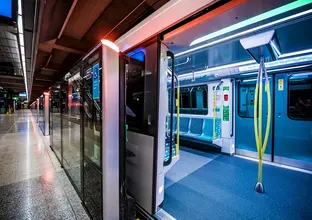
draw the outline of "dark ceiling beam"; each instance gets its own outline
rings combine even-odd
[[[83,51],[68,47],[56,44],[56,39],[53,40],[45,42],[39,44],[39,51],[50,53],[52,52],[52,49],[55,49],[71,53],[80,54],[85,54],[85,52]]]
[[[52,57],[52,52],[49,56],[49,57],[45,66],[46,67],[47,67]]]
[[[64,76],[75,64],[80,58],[105,36],[111,40],[115,40],[132,27],[152,13],[164,4],[170,0],[133,0],[129,1],[121,0],[68,0],[64,1],[56,0],[50,0],[45,3],[42,23],[40,26],[40,41],[37,58],[39,60],[34,69],[34,76],[33,80],[34,88],[34,92],[31,96],[31,100],[35,99]],[[45,87],[39,87],[45,84]]]
[[[63,34],[65,28],[74,9],[78,1],[79,0],[74,0],[68,13],[67,14],[67,15],[60,31],[58,35],[57,40],[60,39]],[[64,51],[71,52],[69,51],[68,50],[69,47],[65,47],[63,46],[65,45],[60,45],[61,47],[62,48],[58,47],[60,48],[53,47],[56,49],[64,50],[64,48],[67,49]],[[48,66],[50,61],[52,57],[52,50],[51,53],[46,63],[45,67],[47,67]],[[53,44],[55,45],[59,45],[55,43],[57,42],[56,41],[54,41]]]
[[[24,80],[23,76],[8,75],[0,75],[0,84],[2,81],[2,79],[17,79]]]
[[[52,82],[53,80],[51,79],[53,78],[45,75],[40,75],[38,76],[33,80],[38,81]]]
[[[49,72],[57,72],[60,70],[56,69],[48,68],[43,67],[42,69],[41,67],[41,70]]]
[[[90,42],[83,42],[83,43],[79,40],[73,37],[65,35],[62,36],[62,37],[56,40],[56,44],[67,47],[72,48],[83,51],[85,54],[93,45],[94,47],[94,44],[90,44]]]
[[[25,91],[25,88],[20,86],[13,85],[9,86],[8,85],[6,86],[0,86],[5,89],[10,89],[16,91]]]
[[[105,39],[108,35],[109,37],[110,32],[111,33],[122,23],[134,12],[140,7],[144,4],[146,4],[146,0],[144,0],[136,6],[133,10],[120,21],[107,33],[106,34],[103,38]]]
[[[18,85],[23,85],[24,87],[24,80],[16,79],[8,79],[2,78],[0,83],[1,87],[3,85],[9,84]]]
[[[60,39],[62,35],[69,20],[72,14],[73,10],[74,10],[76,5],[78,1],[79,0],[74,0],[69,11],[67,15],[60,31],[57,39]]]

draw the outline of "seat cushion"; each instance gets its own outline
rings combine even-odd
[[[203,141],[212,142],[212,136],[208,136],[202,135],[201,136],[197,136],[196,139],[199,140]]]
[[[203,132],[203,126],[204,120],[201,118],[191,118],[190,121],[191,119],[190,124],[190,133],[195,134],[201,135]]]

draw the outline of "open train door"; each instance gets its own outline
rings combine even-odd
[[[134,49],[125,53],[125,57],[126,93],[126,123],[128,128],[126,146],[126,180],[128,193],[136,200],[138,208],[150,215],[154,215],[164,200],[164,167],[170,163],[170,161],[165,162],[165,156],[166,136],[166,118],[168,110],[167,94],[167,73],[168,59],[166,46],[162,45],[158,39],[155,38]],[[170,142],[172,147],[175,144]],[[171,141],[173,139],[171,133]]]

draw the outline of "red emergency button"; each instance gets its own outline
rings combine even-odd
[[[228,101],[228,94],[224,94],[224,101]]]

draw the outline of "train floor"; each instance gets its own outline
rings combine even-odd
[[[231,219],[312,219],[312,175],[307,173],[291,170],[284,168],[265,164],[263,168],[263,180],[266,192],[263,194],[259,194],[253,190],[257,179],[257,169],[258,167],[256,162],[233,156],[205,153],[191,149],[185,148],[181,148],[180,155],[180,159],[166,175],[165,190],[165,197],[163,209],[176,219],[181,220]]]

